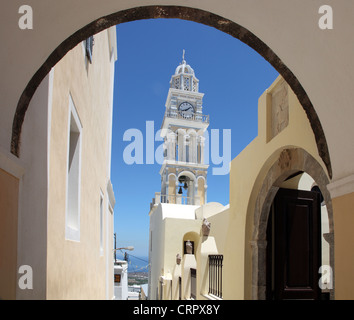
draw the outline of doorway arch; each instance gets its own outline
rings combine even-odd
[[[50,55],[33,76],[22,93],[17,105],[15,114],[13,120],[11,138],[11,153],[18,157],[20,156],[20,146],[22,125],[31,99],[39,85],[54,65],[62,59],[64,55],[82,41],[90,36],[110,27],[122,23],[138,20],[158,18],[175,18],[192,21],[213,27],[238,39],[246,44],[257,52],[275,68],[283,77],[293,90],[306,113],[315,136],[319,155],[325,164],[330,178],[332,177],[332,170],[328,147],[322,126],[315,110],[306,92],[296,77],[286,65],[281,60],[270,47],[254,34],[239,24],[210,12],[194,8],[178,6],[149,6],[137,7],[117,12],[97,19],[79,30],[61,43]]]
[[[267,227],[270,209],[272,204],[281,184],[290,176],[298,172],[304,172],[310,175],[315,181],[316,185],[320,188],[327,207],[328,217],[329,233],[324,236],[329,243],[330,255],[330,265],[334,273],[334,235],[333,214],[332,201],[327,186],[329,180],[322,166],[303,148],[284,148],[275,152],[265,163],[271,163],[269,169],[264,168],[266,174],[259,173],[259,179],[262,179],[260,188],[254,188],[252,192],[257,195],[254,203],[249,204],[246,228],[249,233],[246,233],[246,243],[250,243],[252,249],[246,254],[245,261],[250,258],[251,262],[251,271],[245,273],[245,278],[250,279],[252,287],[250,295],[252,299],[266,299],[266,269]],[[331,298],[334,299],[334,289],[331,293]]]

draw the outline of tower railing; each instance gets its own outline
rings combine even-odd
[[[198,121],[204,123],[209,123],[209,115],[204,115],[196,113],[192,113],[190,114],[177,111],[173,111],[169,110],[165,112],[165,117],[169,118],[186,120],[193,121]]]
[[[153,206],[158,204],[161,203],[178,204],[189,205],[200,205],[200,198],[199,196],[189,197],[182,195],[176,194],[178,195],[169,195],[161,194],[160,192],[156,192],[155,194],[155,198],[152,199],[152,203],[150,205],[150,211]]]

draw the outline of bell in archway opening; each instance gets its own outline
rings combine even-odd
[[[179,189],[178,194],[182,194],[183,193],[182,188],[180,185]]]

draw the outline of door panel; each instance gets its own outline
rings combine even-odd
[[[273,262],[274,274],[274,299],[318,299],[320,296],[320,289],[318,285],[319,276],[318,272],[320,265],[321,258],[320,201],[318,193],[314,192],[285,189],[279,189],[274,201],[274,229],[273,233],[274,248],[273,252],[274,256]]]

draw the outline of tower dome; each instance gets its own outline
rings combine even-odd
[[[181,90],[186,91],[198,92],[199,88],[199,81],[195,76],[195,74],[193,68],[188,64],[184,58],[185,52],[185,50],[183,50],[182,62],[180,64],[176,69],[174,75],[172,75],[170,83],[170,87],[172,88]]]
[[[187,64],[185,60],[184,59],[176,69],[175,74],[175,75],[179,75],[183,73],[188,74],[190,74],[194,76],[194,71],[191,67],[191,66]]]

